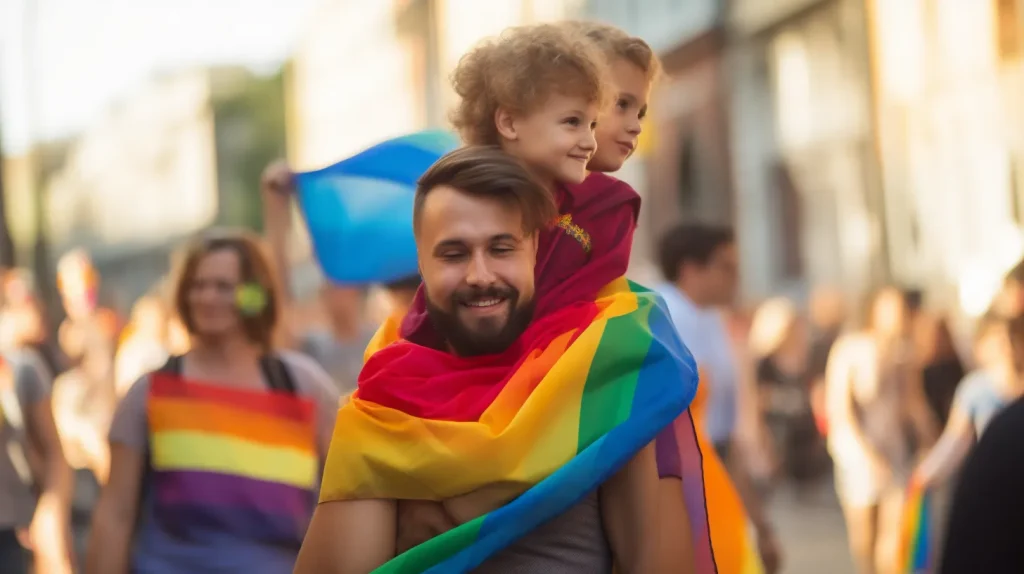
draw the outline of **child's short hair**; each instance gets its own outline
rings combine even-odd
[[[610,93],[607,60],[595,43],[579,33],[560,25],[549,23],[509,28],[498,37],[485,40],[461,58],[451,77],[452,85],[461,100],[451,115],[451,121],[466,143],[477,145],[498,145],[500,141],[495,122],[496,111],[501,107],[517,113],[529,113],[541,105],[552,95],[578,96],[603,106]]]
[[[568,21],[561,24],[570,30],[585,36],[599,47],[609,60],[620,58],[636,66],[646,74],[648,81],[653,83],[662,74],[662,66],[660,60],[649,44],[639,37],[632,36],[617,27],[597,22],[587,21]]]

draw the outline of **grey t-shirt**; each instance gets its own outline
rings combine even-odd
[[[227,536],[216,538],[207,536],[200,540],[187,540],[165,530],[153,513],[153,501],[147,494],[147,486],[144,482],[137,532],[131,557],[131,571],[136,574],[164,574],[230,572],[250,572],[264,574],[291,574],[297,550],[278,546],[261,545],[254,542]],[[322,466],[327,453],[339,404],[339,394],[322,369],[310,359],[297,353],[280,353],[294,382],[297,394],[311,399],[316,406],[317,445]],[[128,390],[117,409],[111,426],[110,441],[143,453],[147,452],[149,436],[147,411],[149,376],[144,376]],[[253,380],[250,388],[265,388],[266,382]]]
[[[612,559],[610,547],[603,527],[598,496],[596,492],[585,497],[582,502],[537,528],[504,550],[491,557],[474,570],[474,574],[612,574]]]
[[[362,368],[364,353],[374,334],[373,330],[365,329],[360,332],[359,336],[350,341],[338,341],[331,332],[318,330],[307,333],[303,339],[301,347],[302,352],[312,357],[328,374],[334,382],[336,387],[342,395],[347,395],[356,389],[359,374]]]
[[[35,408],[50,396],[52,382],[45,367],[37,362],[41,359],[27,350],[9,354],[5,356],[13,376],[9,381],[0,381],[0,392],[12,392],[17,404],[11,407],[19,409],[21,413],[8,413],[6,408],[0,410],[0,502],[0,529],[27,526],[31,520],[35,505],[35,498],[29,486],[25,484],[11,456],[20,456],[9,448],[12,443],[17,444],[24,455],[30,455],[30,446],[26,437],[27,428],[33,424],[31,417]],[[21,415],[23,419],[19,425],[7,418]],[[6,386],[12,383],[13,389]]]

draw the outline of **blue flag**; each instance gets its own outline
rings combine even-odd
[[[300,207],[310,233],[315,255],[326,277],[334,283],[353,285],[390,282],[417,274],[418,265],[412,227],[412,210],[416,183],[425,171],[444,154],[458,147],[460,142],[454,134],[444,131],[424,131],[382,142],[356,155],[320,170],[296,174]]]

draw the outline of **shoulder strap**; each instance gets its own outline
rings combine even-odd
[[[260,358],[260,369],[269,387],[273,390],[285,392],[291,394],[295,394],[295,384],[290,372],[282,359],[275,355],[266,355]],[[182,372],[182,356],[178,355],[170,356],[166,363],[155,372],[180,376]]]
[[[282,359],[276,355],[265,355],[260,358],[260,364],[261,370],[271,390],[283,392],[294,395],[297,391],[289,369]]]

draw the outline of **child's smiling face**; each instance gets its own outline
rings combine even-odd
[[[595,137],[595,127],[600,110],[598,104],[579,96],[568,96],[556,93],[546,99],[544,103],[529,113],[518,114],[499,108],[495,118],[498,130],[502,138],[502,147],[506,152],[520,160],[546,186],[551,187],[557,183],[574,184],[582,182],[586,178],[588,164],[593,157],[597,144]]]

